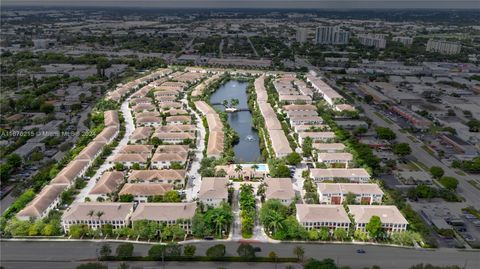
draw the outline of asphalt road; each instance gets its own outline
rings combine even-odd
[[[468,181],[474,179],[470,176],[463,176],[455,173],[455,171],[429,154],[421,147],[424,143],[414,142],[408,138],[406,134],[400,132],[400,127],[396,124],[388,124],[375,114],[375,110],[371,106],[364,104],[360,104],[364,111],[367,117],[373,120],[376,125],[386,127],[393,130],[396,133],[398,142],[408,143],[412,150],[412,155],[428,167],[437,166],[442,167],[445,172],[445,176],[451,176],[459,179],[459,185],[457,189],[458,193],[465,198],[467,203],[477,208],[480,208],[480,191],[472,187]]]
[[[469,269],[475,269],[480,268],[480,251],[465,251],[453,249],[439,249],[435,250],[411,249],[390,247],[324,244],[302,244],[305,250],[305,256],[319,259],[332,258],[339,264],[343,266],[347,265],[352,268],[363,268],[367,266],[378,265],[382,268],[395,269],[402,269],[409,268],[412,264],[427,263],[438,265],[457,265]],[[41,268],[75,268],[79,263],[95,259],[97,250],[103,243],[98,242],[73,241],[67,242],[46,242],[2,241],[0,245],[1,249],[1,263],[6,269]],[[293,257],[292,250],[297,244],[253,243],[254,246],[258,246],[263,250],[256,256],[268,256],[268,252],[275,251],[279,257]],[[220,267],[231,268],[245,268],[246,263],[239,267],[231,263],[185,263],[170,263],[165,268],[216,268]],[[197,248],[196,254],[203,255],[209,247],[220,242],[200,242],[195,244]],[[135,244],[134,255],[146,255],[151,245],[147,244]],[[239,244],[238,242],[223,242],[227,247],[227,255],[237,256],[236,250]],[[160,263],[156,262],[144,263],[132,263],[132,267],[149,268],[161,268]],[[274,264],[248,264],[248,267],[257,268],[274,268]],[[363,254],[355,253],[360,247],[367,252]],[[109,243],[114,250],[119,243]],[[112,264],[111,268],[116,268],[116,265]],[[285,268],[281,264],[278,268]]]

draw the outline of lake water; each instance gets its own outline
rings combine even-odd
[[[256,162],[261,161],[262,158],[260,152],[258,134],[256,130],[252,128],[252,116],[250,111],[239,111],[232,113],[228,113],[228,124],[236,131],[239,136],[239,143],[234,146],[234,150],[237,163],[248,162]],[[248,109],[247,100],[248,102],[247,89],[248,83],[232,80],[224,84],[211,95],[210,100],[214,107],[218,108],[219,110],[224,111],[223,101],[226,100],[230,103],[231,99],[238,99],[239,104],[236,108],[243,109]]]

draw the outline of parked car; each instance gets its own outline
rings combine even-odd
[[[261,252],[261,248],[259,247],[254,247],[254,251],[257,252]]]
[[[367,252],[363,249],[357,249],[356,252],[360,254],[364,254]]]

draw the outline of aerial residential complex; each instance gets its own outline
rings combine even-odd
[[[250,9],[211,9],[220,3],[207,3],[200,9],[142,8],[149,5],[179,5],[160,1],[144,1],[129,9],[122,8],[126,1],[115,3],[116,8],[45,8],[15,7],[2,2],[0,53],[1,63],[0,134],[1,268],[108,268],[175,267],[230,267],[331,268],[392,268],[472,269],[480,267],[477,250],[480,246],[480,30],[477,9],[445,10],[440,7],[464,4],[445,2],[435,10],[413,7],[432,3],[409,2],[410,9],[355,10],[373,3],[356,3],[351,10],[282,9],[280,1],[274,9],[255,9],[259,5],[272,5],[275,1],[248,2]],[[337,5],[319,0],[293,4],[300,6]]]

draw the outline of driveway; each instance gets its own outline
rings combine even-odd
[[[128,144],[128,141],[135,128],[132,115],[129,106],[129,102],[130,98],[128,98],[121,104],[121,111],[123,115],[125,124],[125,134],[118,144],[102,165],[98,168],[94,176],[91,177],[88,182],[86,187],[82,189],[80,193],[76,197],[74,202],[84,202],[85,198],[91,190],[94,187],[98,180],[104,172],[112,168],[114,166],[109,162],[114,155],[124,146]]]

